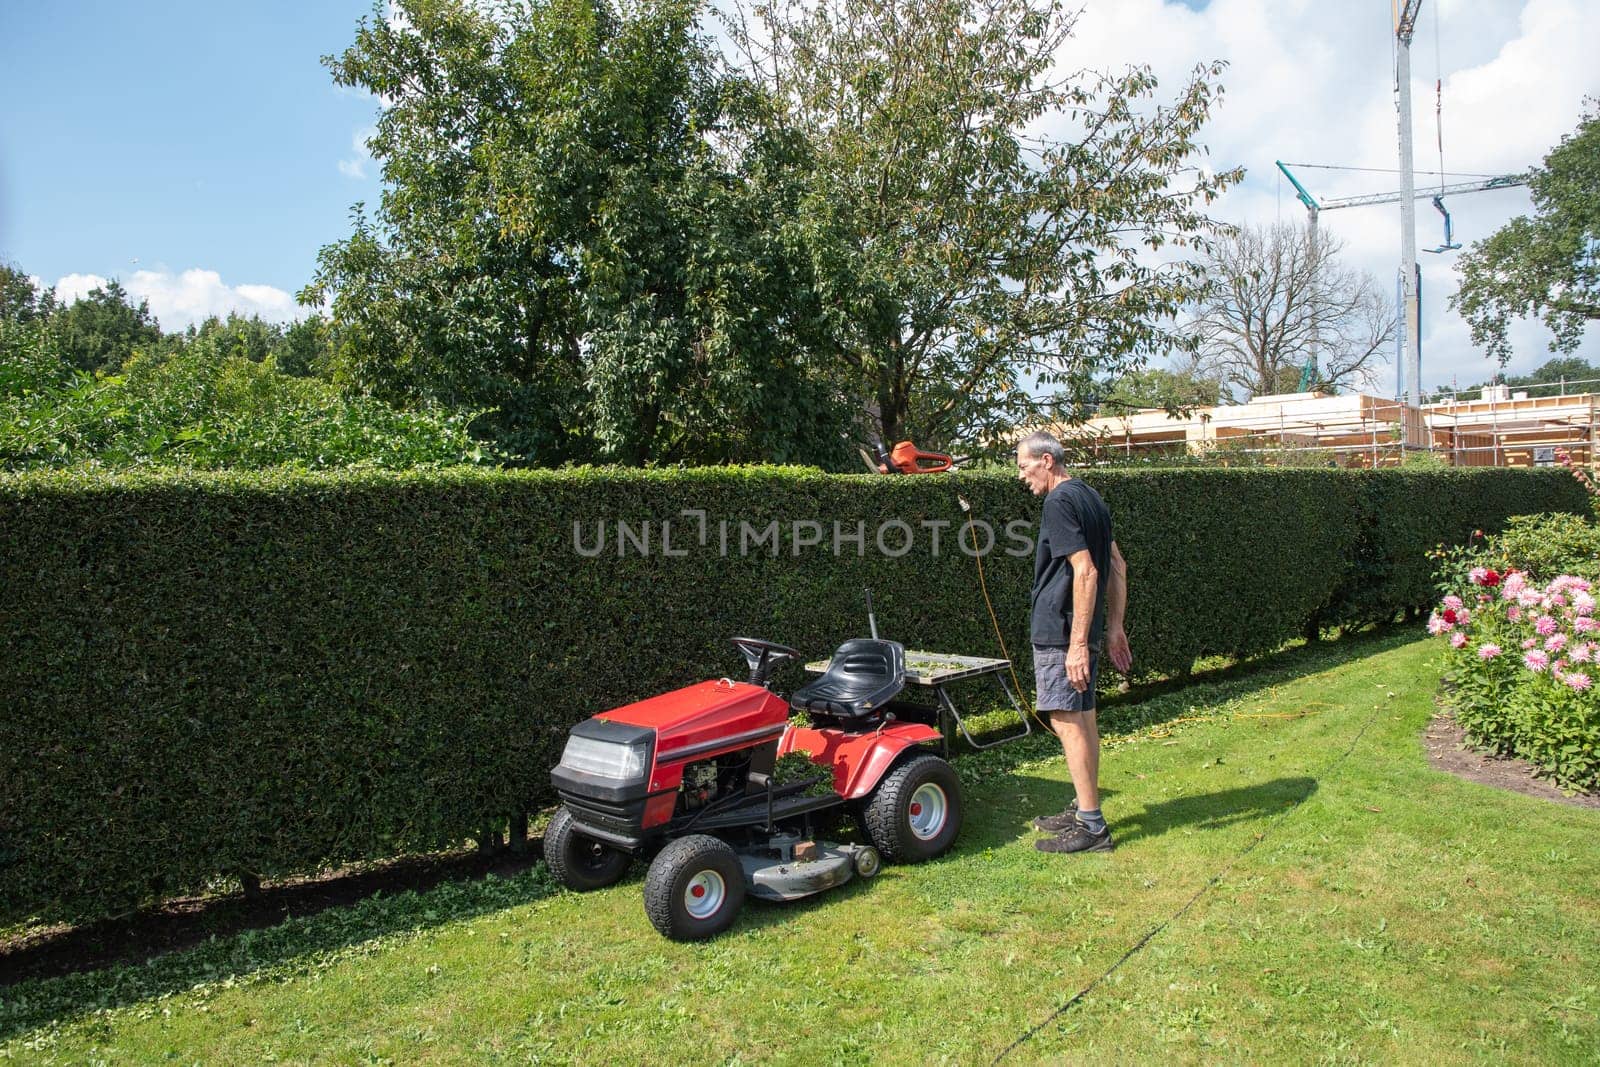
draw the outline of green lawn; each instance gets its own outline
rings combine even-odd
[[[954,854],[930,865],[898,868],[797,906],[750,905],[731,933],[709,944],[678,945],[657,937],[642,912],[640,871],[618,887],[585,897],[553,890],[543,872],[377,901],[209,944],[146,965],[0,989],[0,1057],[32,1062],[374,1062],[859,1063],[988,1062],[1038,1026],[1004,1061],[1595,1062],[1600,1059],[1600,814],[1489,790],[1429,770],[1417,736],[1433,708],[1439,646],[1404,633],[1296,650],[1234,675],[1109,706],[1104,807],[1119,840],[1114,855],[1062,857],[1036,853],[1027,819],[1064,801],[1066,769],[1042,741],[961,759],[969,821]],[[1265,833],[1215,886],[1068,1012],[1052,1014]]]

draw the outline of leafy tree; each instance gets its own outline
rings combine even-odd
[[[798,7],[762,2],[729,26],[745,71],[776,102],[778,123],[807,144],[803,201],[788,230],[807,255],[829,323],[827,352],[847,389],[869,407],[885,440],[909,437],[934,445],[995,440],[1006,427],[1053,414],[1103,376],[1138,366],[1147,356],[1192,347],[1173,316],[1203,288],[1198,265],[1148,255],[1167,246],[1203,248],[1218,228],[1203,212],[1205,205],[1239,178],[1241,171],[1209,172],[1197,137],[1219,92],[1220,63],[1199,67],[1168,103],[1152,104],[1158,84],[1148,68],[1057,76],[1054,60],[1076,21],[1054,0],[818,0]]]
[[[1307,229],[1287,223],[1266,227],[1246,227],[1211,248],[1204,268],[1216,284],[1197,305],[1194,326],[1200,336],[1199,361],[1209,372],[1252,396],[1296,391],[1305,366],[1315,344],[1319,362],[1313,387],[1330,391],[1370,381],[1374,370],[1385,358],[1397,324],[1392,309],[1367,274],[1338,265],[1339,242],[1324,232],[1313,246]]]
[[[117,375],[92,375],[75,369],[52,350],[53,335],[38,321],[20,326],[0,320],[0,469],[88,466],[107,467],[255,468],[282,465],[316,468],[373,467],[403,468],[476,462],[496,458],[468,439],[465,417],[436,411],[400,411],[374,398],[345,398],[330,383],[281,374],[270,356],[259,363],[236,353],[223,329],[169,337],[160,347],[132,356]]]
[[[1534,205],[1534,216],[1518,216],[1484,241],[1476,242],[1457,264],[1463,281],[1450,303],[1469,323],[1474,343],[1483,347],[1504,366],[1512,356],[1508,334],[1511,319],[1537,315],[1554,334],[1550,350],[1569,353],[1576,349],[1588,323],[1600,318],[1600,106],[1592,99],[1575,132],[1565,137],[1530,174],[1529,185]]]
[[[0,320],[16,323],[26,323],[36,318],[49,315],[54,309],[54,296],[51,290],[39,291],[30,277],[17,268],[0,262]]]
[[[337,346],[336,333],[329,321],[318,312],[292,323],[284,331],[274,354],[279,371],[298,377],[327,376]]]
[[[760,101],[718,69],[714,53],[695,34],[696,5],[685,0],[614,6],[607,0],[532,0],[488,14],[463,0],[397,0],[404,19],[363,21],[351,48],[328,62],[338,83],[368,89],[387,101],[368,146],[384,168],[385,191],[373,216],[358,208],[351,237],[323,249],[306,301],[330,300],[340,339],[331,373],[343,385],[405,403],[435,402],[453,410],[489,409],[473,426],[524,463],[608,459],[630,463],[761,459],[845,463],[848,408],[808,355],[819,315],[813,287],[795,272],[775,222],[791,215],[782,137],[746,135]]]
[[[1512,388],[1550,386],[1580,382],[1587,383],[1583,391],[1600,393],[1600,367],[1590,364],[1580,357],[1557,357],[1549,360],[1526,375],[1512,375],[1496,374],[1488,381],[1480,382],[1454,390],[1456,396],[1463,396],[1494,384],[1502,384]],[[1451,394],[1441,389],[1434,399],[1444,399]],[[1549,389],[1540,391],[1537,395],[1550,395]]]
[[[61,350],[80,370],[113,372],[139,348],[156,344],[162,337],[158,322],[151,316],[147,301],[141,300],[135,306],[119,282],[114,279],[103,286],[95,288],[56,314]]]
[[[1150,408],[1163,408],[1173,412],[1200,407],[1214,406],[1222,402],[1223,391],[1220,379],[1209,375],[1195,363],[1171,368],[1149,368],[1132,371],[1120,377],[1104,393],[1099,402],[1099,414],[1118,414],[1131,410]]]
[[[1600,379],[1600,368],[1579,357],[1557,357],[1547,361],[1527,375],[1510,377],[1504,380],[1513,385],[1530,385]]]
[[[255,315],[243,316],[233,311],[225,320],[215,316],[209,317],[197,327],[193,327],[186,333],[191,340],[204,340],[213,344],[220,353],[258,363],[263,362],[282,342],[283,332],[282,328]]]

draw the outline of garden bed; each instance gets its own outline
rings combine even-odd
[[[1468,781],[1573,806],[1600,810],[1600,795],[1592,793],[1575,793],[1560,788],[1539,775],[1539,769],[1528,761],[1481,751],[1473,747],[1464,730],[1447,710],[1442,710],[1424,728],[1422,740],[1430,762],[1436,768]]]

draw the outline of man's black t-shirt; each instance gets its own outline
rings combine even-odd
[[[1031,637],[1033,645],[1068,646],[1073,607],[1073,569],[1068,560],[1071,555],[1087,548],[1098,572],[1097,592],[1089,639],[1091,649],[1100,650],[1103,646],[1105,600],[1111,565],[1112,524],[1108,508],[1098,493],[1076,476],[1060,484],[1045,497],[1036,548],[1035,574],[1032,588]]]

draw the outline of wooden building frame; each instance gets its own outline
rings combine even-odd
[[[1058,428],[1062,438],[1102,459],[1157,455],[1162,451],[1217,455],[1224,463],[1230,451],[1258,462],[1278,456],[1301,463],[1323,459],[1330,465],[1367,468],[1399,465],[1407,450],[1430,452],[1453,466],[1530,466],[1555,464],[1558,450],[1565,450],[1574,461],[1594,469],[1600,456],[1600,392],[1536,397],[1511,393],[1502,386],[1484,390],[1478,398],[1449,400],[1410,409],[1395,400],[1361,394],[1331,395],[1313,392],[1260,396],[1246,403],[1197,408],[1176,416],[1156,408],[1097,417],[1079,426]]]

